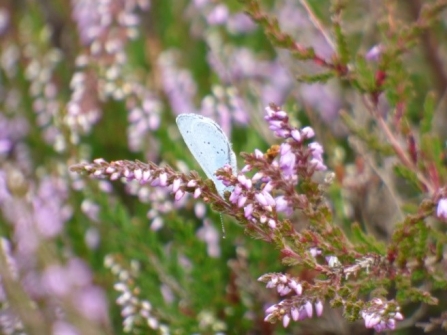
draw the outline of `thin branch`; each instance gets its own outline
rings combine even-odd
[[[309,16],[309,18],[314,25],[317,30],[322,34],[326,41],[335,52],[336,50],[336,46],[329,33],[315,14],[312,9],[307,0],[300,0],[301,3],[307,12]]]

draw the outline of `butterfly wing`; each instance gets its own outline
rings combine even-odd
[[[237,168],[236,157],[231,148],[231,145],[227,137],[220,127],[220,126],[210,119],[196,114],[182,114],[177,117],[176,121],[181,134],[187,146],[209,179],[212,179],[218,192],[222,197],[226,187],[215,175],[216,170],[223,167],[224,165],[229,164],[235,174]]]

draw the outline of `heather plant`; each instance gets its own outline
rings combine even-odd
[[[446,330],[447,260],[446,116],[447,79],[446,66],[447,1],[262,0],[218,1],[81,0],[36,2],[7,0],[0,7],[0,334],[307,334],[440,333]],[[238,162],[238,169],[226,164],[214,173],[227,189],[219,193],[213,180],[206,178],[184,143],[174,119],[182,113],[194,113],[213,119],[229,137]]]

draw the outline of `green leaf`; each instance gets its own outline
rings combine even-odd
[[[426,96],[424,103],[423,113],[421,122],[420,123],[420,130],[422,134],[425,134],[430,132],[432,128],[432,122],[436,105],[436,96],[434,92],[429,92]]]
[[[353,242],[356,242],[358,251],[360,249],[361,252],[373,252],[382,255],[386,254],[386,248],[384,244],[376,240],[373,235],[368,235],[363,231],[358,223],[353,223],[351,226],[351,231],[352,237]]]
[[[411,170],[401,165],[398,165],[394,166],[394,172],[399,176],[403,178],[413,185],[417,188],[419,188],[419,183],[416,174]]]
[[[301,75],[297,76],[297,80],[300,82],[311,83],[325,83],[330,79],[334,77],[334,73],[331,71],[329,72],[324,72],[319,74],[313,75]]]

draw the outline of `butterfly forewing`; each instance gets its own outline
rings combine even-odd
[[[219,181],[215,175],[215,171],[227,164],[232,167],[234,173],[236,173],[236,157],[234,153],[231,149],[231,145],[227,137],[219,126],[215,122],[208,118],[195,114],[182,114],[177,117],[177,124],[184,140],[192,154],[206,174],[208,178],[213,180],[220,195],[225,191],[225,187],[221,181]]]

